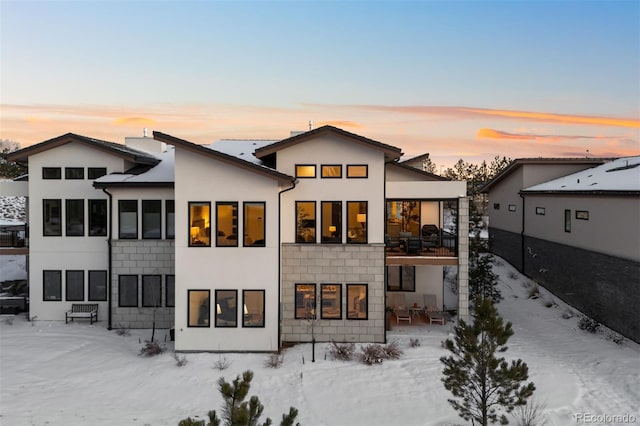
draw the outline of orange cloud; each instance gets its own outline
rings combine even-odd
[[[556,135],[542,134],[520,133],[512,133],[486,128],[482,128],[478,130],[476,135],[477,139],[498,139],[521,140],[550,141],[572,140],[581,139],[586,139],[609,140],[622,138],[619,136],[595,136],[573,135]]]
[[[360,124],[352,121],[347,121],[333,120],[331,121],[320,121],[315,123],[315,127],[319,127],[325,125],[329,125],[337,127],[361,128],[364,127]]]

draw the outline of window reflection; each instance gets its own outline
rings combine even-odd
[[[189,233],[189,246],[211,246],[210,235],[210,209],[211,207],[209,202],[189,202],[189,227],[190,225]]]

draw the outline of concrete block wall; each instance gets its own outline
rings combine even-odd
[[[327,342],[334,340],[340,342],[372,342],[383,343],[385,339],[385,304],[384,275],[385,259],[384,244],[354,245],[311,245],[286,243],[282,245],[281,274],[282,340],[288,342],[311,342],[311,334],[307,321],[295,318],[295,283],[316,284],[316,293],[320,293],[320,283],[342,284],[342,320],[319,320],[315,326],[316,341]],[[346,284],[368,284],[368,320],[347,319]]]
[[[470,319],[469,308],[469,228],[469,197],[464,197],[459,199],[458,208],[458,274],[458,317],[468,323]]]
[[[166,307],[166,275],[175,275],[175,252],[173,240],[114,240],[112,247],[112,308],[112,323],[114,328],[122,326],[130,328],[151,328],[154,308],[142,307],[142,275],[161,275],[162,290],[161,305],[156,311],[156,328],[169,328],[174,326],[174,307]],[[138,275],[138,301],[139,307],[118,307],[119,275]]]
[[[501,229],[489,227],[489,250],[494,254],[503,258],[517,269],[522,272],[523,268],[522,259],[522,238],[521,234],[503,230]]]

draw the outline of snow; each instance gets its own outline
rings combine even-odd
[[[24,225],[26,221],[26,197],[18,196],[2,196],[0,199],[0,226]]]
[[[278,140],[268,140],[264,139],[252,140],[228,139],[223,139],[217,141],[210,145],[207,145],[208,148],[236,157],[255,164],[262,165],[262,161],[253,155],[256,150],[274,143],[278,142]]]
[[[26,255],[1,255],[0,282],[18,280],[27,280],[26,259]]]
[[[388,335],[389,341],[397,341],[405,353],[401,359],[373,366],[325,359],[328,344],[316,344],[316,363],[311,363],[311,344],[297,345],[286,350],[283,365],[277,369],[264,367],[268,354],[230,354],[194,353],[184,354],[188,362],[183,368],[176,365],[171,342],[166,341],[167,353],[151,358],[138,357],[140,342],[150,338],[150,330],[132,330],[130,336],[121,336],[100,324],[28,321],[22,316],[4,316],[0,324],[0,423],[10,425],[175,425],[183,418],[196,415],[203,417],[210,408],[219,411],[222,401],[215,382],[222,376],[230,381],[248,368],[255,373],[250,395],[258,395],[265,407],[262,420],[268,416],[277,423],[290,406],[298,407],[300,424],[307,425],[436,425],[465,423],[446,401],[451,397],[441,383],[442,366],[438,359],[447,353],[441,346],[441,341],[451,335],[453,322],[446,325],[396,326]],[[521,358],[529,365],[530,379],[537,386],[536,399],[546,404],[545,413],[548,426],[576,424],[576,416],[585,413],[598,416],[629,415],[640,422],[640,345],[629,341],[617,344],[608,339],[606,333],[590,334],[577,328],[577,315],[569,319],[562,318],[570,309],[541,288],[541,298],[527,299],[529,280],[496,256],[500,286],[504,299],[498,306],[500,313],[513,324],[515,333],[508,343],[507,359]],[[221,372],[214,368],[217,361],[225,358],[232,364]],[[421,345],[416,348],[409,347],[409,338],[418,338]],[[167,333],[163,330],[156,333],[163,341]]]
[[[174,182],[175,150],[173,146],[168,146],[166,152],[154,154],[156,158],[160,160],[158,164],[152,167],[146,172],[138,174],[117,173],[106,175],[96,179],[96,182],[103,183],[120,183],[124,182],[131,183],[169,182]]]

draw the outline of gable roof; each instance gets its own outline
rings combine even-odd
[[[414,173],[418,176],[424,178],[430,178],[427,180],[438,181],[450,181],[450,179],[445,177],[440,176],[429,172],[424,171],[415,167],[405,164],[407,162],[394,163],[396,162],[387,163],[387,167],[394,167]]]
[[[283,182],[293,183],[295,178],[286,174],[282,173],[270,168],[244,160],[234,156],[210,148],[205,146],[196,144],[155,130],[153,134],[154,139],[178,147],[180,147],[197,154],[220,161],[227,164],[244,169],[251,172]]]
[[[333,134],[374,149],[384,152],[386,161],[399,159],[402,154],[401,149],[396,147],[379,142],[329,125],[325,125],[309,131],[287,138],[275,143],[256,149],[254,155],[260,159],[288,147],[309,141],[319,136],[329,134]]]

